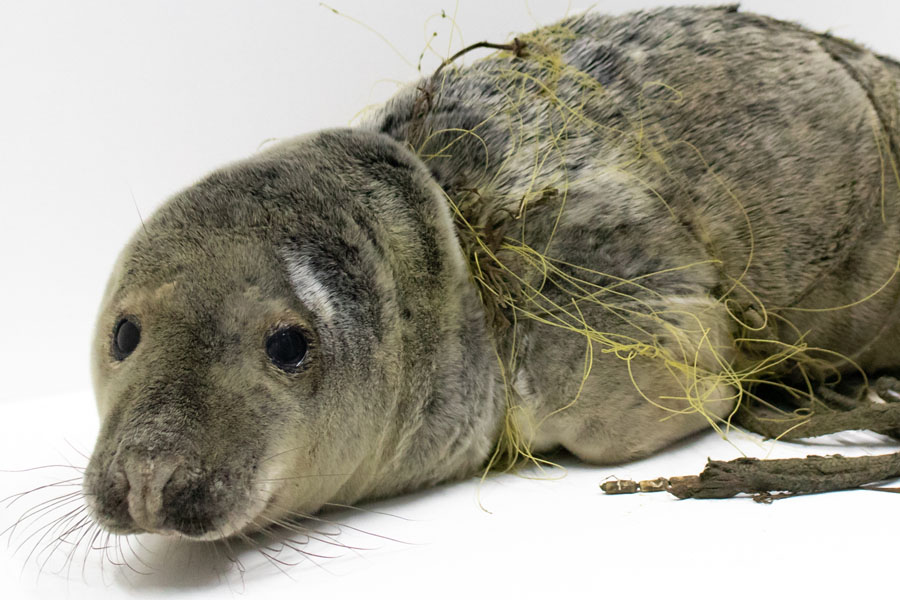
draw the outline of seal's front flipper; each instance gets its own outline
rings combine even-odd
[[[900,402],[900,379],[889,376],[882,376],[874,384],[873,389],[878,396],[879,397],[886,402],[890,403],[895,402]]]

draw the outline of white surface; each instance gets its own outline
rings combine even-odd
[[[780,500],[767,506],[748,499],[679,501],[665,493],[605,497],[597,486],[608,476],[640,479],[700,472],[707,456],[730,459],[740,454],[729,444],[709,434],[656,458],[621,467],[595,468],[566,461],[566,469],[535,473],[536,480],[509,475],[459,483],[364,507],[381,513],[346,511],[324,517],[342,523],[339,543],[367,549],[354,550],[312,542],[303,549],[329,558],[302,559],[296,552],[282,552],[278,558],[299,564],[279,570],[250,550],[241,554],[244,576],[218,558],[225,548],[146,540],[151,551],[137,550],[151,570],[132,557],[130,562],[149,576],[101,564],[100,552],[77,556],[70,569],[56,575],[68,549],[61,547],[41,574],[34,558],[23,564],[37,537],[27,541],[29,530],[20,530],[0,567],[0,586],[6,598],[113,598],[118,597],[217,598],[233,594],[248,598],[299,597],[324,598],[513,597],[672,597],[717,598],[804,597],[895,593],[898,495],[883,492],[855,491]],[[10,404],[0,437],[0,455],[11,469],[62,463],[84,464],[94,429],[88,394]],[[840,452],[848,455],[886,452],[897,449],[875,434],[849,433],[832,438],[832,444],[762,444],[739,436],[734,439],[745,452],[782,457]],[[71,476],[67,468],[0,476],[0,497]],[[38,500],[28,500],[3,511],[4,527]],[[40,418],[48,424],[42,436],[18,424]],[[24,542],[23,549],[11,556],[12,549]]]
[[[63,440],[88,453],[96,425],[89,390],[87,351],[96,305],[116,253],[140,220],[167,196],[221,163],[253,153],[264,140],[347,123],[359,110],[390,95],[397,81],[413,79],[417,72],[372,32],[323,8],[315,1],[84,1],[4,0],[0,5],[0,286],[0,404],[0,467],[19,468],[60,461],[60,454],[85,462]],[[748,501],[678,502],[664,495],[604,498],[596,486],[607,475],[644,477],[696,473],[707,455],[729,459],[736,451],[710,436],[644,463],[610,470],[569,465],[569,475],[560,481],[534,481],[513,477],[492,478],[479,489],[488,515],[476,503],[477,482],[466,482],[371,507],[416,521],[356,513],[339,515],[345,524],[411,543],[392,542],[346,529],[341,539],[377,550],[339,552],[340,558],[301,563],[286,575],[264,565],[243,576],[210,576],[198,557],[165,561],[152,576],[128,576],[108,565],[102,578],[95,555],[65,579],[45,573],[35,585],[36,569],[20,555],[0,554],[0,597],[9,597],[222,596],[272,597],[272,592],[320,597],[409,597],[493,591],[503,597],[575,590],[575,596],[612,596],[645,589],[648,596],[747,597],[805,589],[834,595],[853,584],[863,591],[897,592],[888,583],[896,565],[897,495],[859,492],[786,500],[767,507]],[[531,2],[530,12],[525,2],[356,2],[333,0],[330,5],[378,30],[413,64],[434,30],[437,52],[447,55],[449,20],[439,17],[441,8],[456,16],[465,42],[497,40],[563,16],[568,2]],[[896,2],[746,1],[741,7],[791,19],[866,43],[878,51],[900,56],[900,7]],[[0,474],[0,492],[20,491],[45,474]],[[590,6],[613,13],[658,2],[578,2],[570,3],[573,12]],[[784,445],[777,452],[804,455],[808,448]],[[3,509],[0,522],[6,523],[18,513]],[[431,72],[437,59],[431,55],[422,68]],[[876,444],[860,451],[887,451]]]

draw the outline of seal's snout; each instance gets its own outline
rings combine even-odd
[[[174,534],[200,539],[213,539],[231,534],[257,515],[256,501],[261,507],[267,498],[261,490],[252,495],[254,467],[231,462],[212,464],[186,450],[174,448],[162,449],[159,442],[148,445],[132,441],[119,446],[114,452],[97,452],[85,474],[85,493],[93,517],[108,531],[123,534],[144,532]],[[247,462],[255,464],[255,458],[242,457]]]
[[[136,525],[145,531],[153,532],[162,530],[165,519],[165,513],[163,503],[163,491],[177,469],[181,468],[184,461],[180,457],[174,456],[150,458],[136,454],[129,454],[120,464],[128,486],[127,497],[128,512]]]

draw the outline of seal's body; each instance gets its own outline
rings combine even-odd
[[[829,367],[839,371],[854,363],[871,373],[900,367],[897,260],[900,249],[900,196],[891,171],[897,165],[900,66],[850,44],[784,23],[729,9],[665,9],[616,17],[583,16],[523,38],[530,57],[505,53],[407,88],[358,129],[328,131],[290,140],[212,174],[165,204],[135,235],[116,265],[101,308],[93,359],[102,429],[85,480],[94,518],[111,531],[176,531],[195,538],[219,538],[315,511],[330,502],[348,504],[470,475],[483,467],[503,434],[514,427],[537,453],[562,446],[589,462],[614,463],[650,454],[732,412],[738,396],[733,379],[695,374],[742,371],[783,347],[803,343],[835,353]],[[485,317],[491,285],[478,286],[470,273],[469,239],[482,239],[501,269],[494,281],[545,310],[546,318],[528,318],[521,306],[498,306],[507,324]],[[566,315],[605,337],[599,341],[562,327],[553,315]],[[582,288],[548,283],[547,264]]]

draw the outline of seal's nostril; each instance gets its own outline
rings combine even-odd
[[[128,483],[128,492],[127,497],[128,511],[137,526],[149,532],[158,531],[165,519],[162,501],[164,487],[184,460],[176,456],[158,457],[149,457],[133,454],[126,457],[123,463],[123,471]]]

